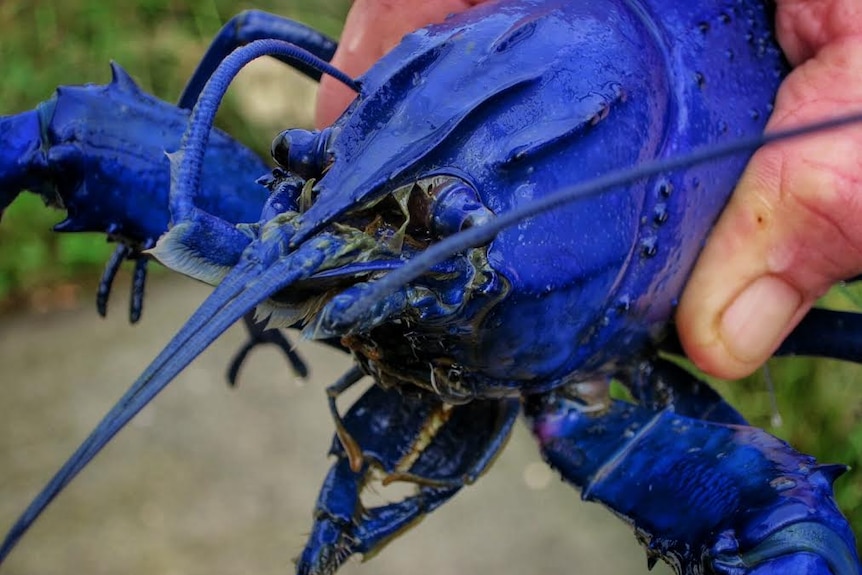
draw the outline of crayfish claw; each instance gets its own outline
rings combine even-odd
[[[0,150],[0,216],[24,188],[38,188],[40,174],[44,166],[44,156],[41,152],[43,144],[41,136],[41,118],[37,109],[19,114],[0,117],[0,132],[3,138],[3,146]]]
[[[578,404],[555,391],[527,400],[526,412],[546,460],[569,482],[582,489],[582,499],[600,502],[628,520],[636,528],[651,557],[656,554],[673,565],[695,565],[677,572],[692,573],[710,572],[725,575],[776,575],[780,573],[859,573],[853,533],[835,505],[831,484],[844,466],[816,465],[812,457],[796,452],[790,446],[758,429],[739,424],[700,420],[672,411],[672,406],[659,411],[617,400],[608,412],[598,417],[583,412]]]

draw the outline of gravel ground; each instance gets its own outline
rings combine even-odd
[[[73,573],[102,574],[201,574],[290,573],[307,533],[318,486],[329,465],[326,454],[332,431],[322,388],[344,370],[348,360],[337,352],[307,343],[299,348],[314,369],[310,381],[296,382],[275,350],[256,350],[242,374],[240,389],[227,389],[223,374],[229,357],[244,338],[242,330],[235,326],[184,372],[171,387],[137,417],[49,509],[1,568],[0,575]],[[102,321],[91,308],[47,314],[24,314],[0,319],[0,528],[5,529],[206,294],[207,288],[186,280],[162,278],[150,285],[143,321],[133,328],[126,323],[123,296],[118,292],[110,318]],[[412,573],[419,575],[482,573],[498,575],[545,573],[613,574],[646,573],[646,561],[629,528],[597,505],[585,504],[541,462],[530,434],[521,425],[493,470],[369,562],[352,561],[340,572],[346,575]]]

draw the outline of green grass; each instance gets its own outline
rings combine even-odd
[[[0,3],[0,112],[5,113],[22,112],[51,96],[56,85],[109,81],[108,62],[113,58],[126,68],[143,88],[167,100],[174,101],[208,43],[224,21],[242,9],[253,7],[276,12],[311,24],[337,37],[349,0],[263,0],[252,3],[223,0],[144,0],[133,3],[113,3],[102,0],[57,0],[37,2],[6,0]],[[817,455],[822,462],[844,462],[856,468],[852,474],[839,480],[836,491],[839,502],[858,532],[862,532],[862,398],[859,387],[862,369],[845,364],[794,359],[772,361],[769,368],[776,385],[775,399],[784,424],[778,428],[771,428],[772,399],[761,373],[742,382],[717,384],[721,391],[756,424],[793,443],[800,450]],[[40,286],[97,277],[111,248],[101,235],[58,235],[49,230],[63,215],[43,208],[38,197],[25,193],[7,212],[0,227],[0,302]],[[262,132],[243,119],[234,100],[229,98],[219,118],[219,125],[260,151],[267,151],[273,132]],[[831,304],[859,309],[862,292],[841,291],[831,296]]]

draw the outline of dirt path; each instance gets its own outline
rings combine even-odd
[[[325,454],[333,431],[325,406],[323,387],[343,371],[347,360],[337,352],[304,343],[300,348],[314,369],[312,380],[298,385],[276,351],[259,350],[250,359],[238,390],[226,388],[223,375],[227,362],[243,335],[236,326],[200,358],[117,438],[50,508],[0,570],[0,575],[29,574],[287,574],[305,539],[318,486],[329,465]],[[125,323],[123,294],[118,294],[110,318],[101,321],[92,309],[41,315],[22,315],[0,321],[0,529],[4,530],[205,295],[208,289],[185,280],[164,279],[151,285],[142,324],[131,328]],[[496,575],[646,573],[646,560],[628,528],[595,505],[584,504],[543,465],[527,432],[521,427],[492,471],[367,564],[353,561],[341,571],[346,575],[405,573],[419,575],[483,573]]]

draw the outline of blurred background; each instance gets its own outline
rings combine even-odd
[[[332,430],[322,390],[346,365],[344,357],[316,346],[301,346],[314,371],[311,380],[299,386],[276,351],[257,351],[243,372],[240,390],[228,390],[222,381],[227,358],[243,339],[235,327],[197,362],[73,483],[0,569],[0,573],[65,573],[83,568],[90,573],[285,573],[302,547],[318,486],[329,464],[325,456]],[[45,209],[36,195],[24,194],[5,212],[0,231],[0,531],[6,527],[207,293],[206,287],[153,270],[141,323],[133,327],[126,323],[128,279],[119,277],[107,321],[97,317],[92,305],[96,282],[112,248],[101,235],[59,235],[49,231],[63,214]],[[300,20],[337,37],[350,3],[346,0],[195,0],[149,0],[114,4],[96,0],[2,0],[0,10],[0,115],[22,112],[49,98],[58,84],[108,83],[110,59],[119,62],[144,89],[173,102],[211,39],[225,21],[244,8],[259,8]],[[530,437],[521,428],[490,474],[367,564],[349,564],[347,573],[468,573],[578,572],[587,573],[646,573],[646,561],[628,528],[595,505],[584,504],[542,464]],[[838,503],[862,533],[862,369],[837,362],[784,359],[769,363],[773,394],[763,371],[743,382],[714,383],[753,422],[825,462],[843,462],[855,468],[836,484]],[[219,125],[266,156],[273,136],[286,127],[311,125],[315,84],[272,61],[258,61],[241,74],[219,115]],[[862,291],[840,287],[826,298],[830,307],[862,310]]]

